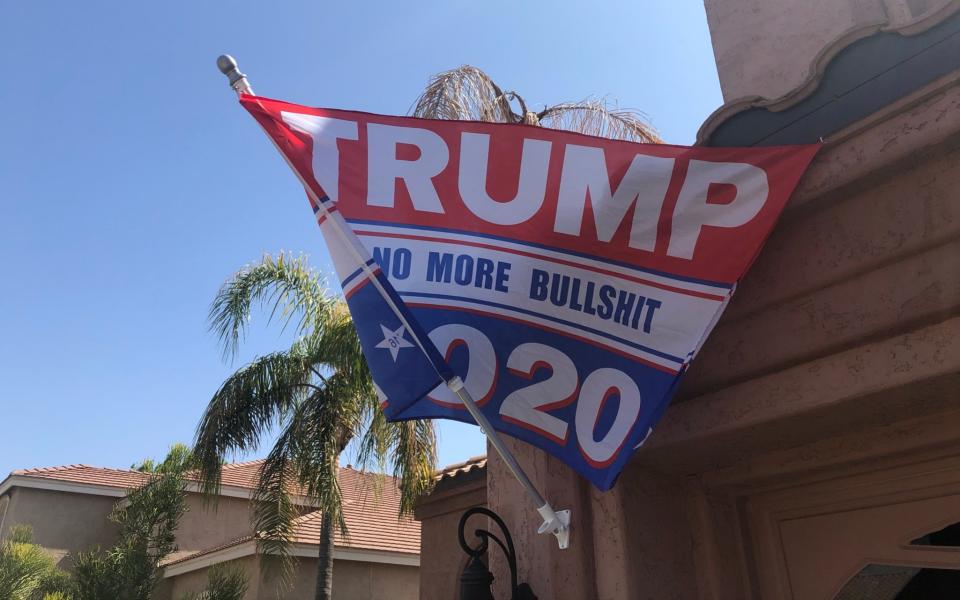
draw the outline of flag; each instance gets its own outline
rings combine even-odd
[[[444,418],[473,422],[460,400],[442,383],[456,373],[495,429],[530,443],[558,457],[601,489],[609,489],[630,457],[649,437],[687,368],[722,313],[740,279],[752,263],[818,147],[711,148],[625,142],[524,125],[417,119],[302,106],[243,94],[241,104],[256,118],[305,186],[340,281],[388,419]]]

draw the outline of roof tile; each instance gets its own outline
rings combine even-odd
[[[435,474],[435,480],[440,481],[449,478],[453,478],[463,474],[469,473],[479,469],[485,469],[487,464],[487,458],[485,455],[470,458],[463,462],[450,465],[441,470]]]

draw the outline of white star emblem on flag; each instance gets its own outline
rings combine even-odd
[[[415,346],[404,338],[405,326],[401,325],[397,330],[392,331],[381,323],[380,325],[384,338],[376,347],[379,348],[389,349],[395,363],[400,349]]]

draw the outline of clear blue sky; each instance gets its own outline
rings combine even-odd
[[[699,125],[721,102],[703,6],[699,0],[475,2],[465,0],[314,2],[14,2],[6,3],[0,29],[0,249],[3,267],[0,305],[0,478],[14,468],[76,463],[124,467],[146,456],[162,456],[171,442],[191,440],[199,415],[220,382],[241,362],[286,342],[259,318],[239,363],[225,364],[205,322],[208,304],[225,278],[246,263],[282,249],[308,253],[317,269],[329,271],[327,255],[298,184],[249,116],[241,110],[213,62],[219,53],[233,53],[259,93],[300,103],[394,114],[406,113],[431,74],[468,62],[485,69],[505,88],[518,90],[533,106],[608,94],[623,106],[643,110],[668,142],[692,143]],[[451,463],[486,451],[475,427],[444,422],[441,428],[440,462]]]

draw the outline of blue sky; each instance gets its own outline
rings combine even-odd
[[[125,467],[146,456],[162,456],[171,442],[191,440],[199,415],[221,381],[236,367],[257,354],[279,348],[287,341],[259,315],[238,362],[225,364],[205,322],[208,306],[221,283],[243,264],[282,250],[308,253],[317,268],[329,273],[329,262],[300,187],[250,118],[241,110],[213,62],[221,52],[234,53],[258,93],[299,103],[404,115],[432,73],[468,63],[484,68],[503,88],[518,90],[532,107],[591,96],[617,98],[621,106],[643,110],[667,142],[692,143],[699,123],[722,102],[702,3],[698,0],[487,2],[451,0],[400,3],[378,2],[7,2],[0,24],[0,249],[4,272],[0,308],[0,478],[14,468],[76,463]],[[442,423],[440,459],[444,465],[486,451],[476,427]]]

